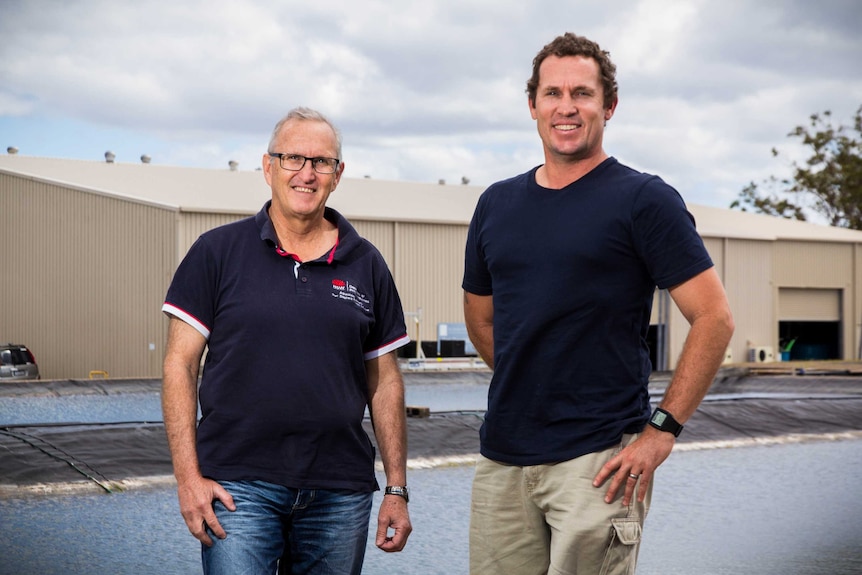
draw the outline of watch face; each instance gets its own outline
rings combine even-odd
[[[653,416],[652,421],[655,425],[662,426],[664,423],[667,417],[665,413],[657,411]]]

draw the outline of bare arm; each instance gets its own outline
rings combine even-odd
[[[469,337],[480,356],[489,367],[493,369],[494,365],[493,318],[494,313],[493,304],[493,296],[481,296],[464,291],[464,316]]]
[[[689,281],[670,289],[669,293],[691,326],[671,381],[666,390],[660,406],[669,412],[681,423],[687,421],[695,411],[710,387],[723,359],[734,329],[733,319],[723,286],[713,267]]]
[[[710,268],[691,279],[670,289],[671,296],[691,326],[672,379],[666,390],[660,406],[673,415],[682,424],[691,417],[707,392],[720,365],[734,329],[733,319],[723,286],[714,268]],[[593,481],[597,487],[614,474],[606,495],[606,502],[612,501],[619,487],[625,485],[623,504],[628,505],[639,482],[638,500],[643,501],[655,469],[669,456],[676,439],[671,433],[660,431],[648,425],[639,438],[606,464]],[[640,480],[634,480],[629,474],[640,475]]]
[[[406,486],[407,434],[403,381],[394,351],[366,362],[369,396],[369,405],[372,423],[386,477],[387,485]],[[406,501],[402,497],[394,495],[385,495],[381,504],[378,516],[378,527],[376,537],[376,545],[385,552],[397,552],[403,549],[412,530]],[[395,531],[390,538],[388,533],[390,528]]]
[[[207,526],[218,538],[224,538],[226,534],[215,517],[212,505],[213,500],[220,499],[229,509],[234,510],[233,499],[219,484],[202,476],[199,469],[196,446],[197,402],[197,381],[200,362],[206,341],[198,331],[181,320],[172,317],[170,321],[168,342],[163,367],[162,402],[163,417],[176,478],[181,512],[191,533],[204,544],[211,545],[212,541],[207,532]]]

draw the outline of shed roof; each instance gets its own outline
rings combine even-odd
[[[261,170],[239,171],[168,166],[149,164],[117,163],[8,155],[0,157],[0,171],[90,192],[187,212],[243,213],[255,214],[272,194]],[[468,223],[479,196],[484,188],[476,186],[416,183],[344,177],[327,203],[350,219],[447,223]]]
[[[118,163],[25,156],[17,155],[0,156],[0,171],[76,189],[180,211],[255,214],[271,195],[261,171],[223,170],[130,163]],[[445,185],[344,177],[327,203],[351,219],[461,224],[468,223],[483,187],[471,185]],[[771,241],[779,239],[862,243],[862,232],[722,208],[690,204],[689,209],[696,219],[699,232],[705,237],[722,237]]]

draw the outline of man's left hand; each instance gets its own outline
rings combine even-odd
[[[673,434],[647,426],[638,438],[627,446],[607,463],[602,468],[593,481],[594,487],[601,487],[607,479],[611,479],[605,498],[605,503],[611,503],[615,498],[620,488],[624,488],[622,504],[627,507],[631,502],[637,487],[637,499],[639,503],[644,501],[655,470],[671,453],[676,439]]]
[[[378,518],[378,526],[376,536],[376,546],[386,552],[399,552],[405,547],[408,537],[412,531],[412,527],[409,516],[407,503],[402,497],[394,495],[384,496],[380,506]],[[393,531],[390,536],[390,529]]]

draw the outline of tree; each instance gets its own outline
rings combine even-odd
[[[757,212],[803,221],[807,219],[806,211],[811,210],[824,216],[830,225],[862,230],[862,105],[855,112],[853,127],[832,125],[831,111],[811,115],[809,127],[798,126],[787,136],[800,138],[803,145],[811,149],[811,155],[802,166],[795,161],[791,165],[793,172],[793,179],[780,179],[772,176],[761,183],[767,190],[764,194],[757,183],[751,182],[740,193],[730,207],[746,211],[750,208]],[[774,147],[771,152],[775,158],[780,155]]]

